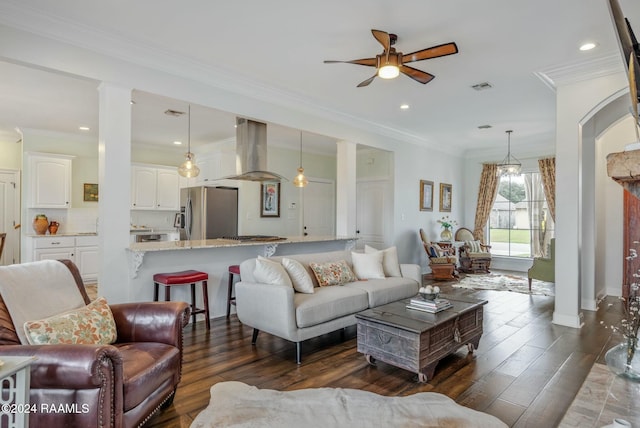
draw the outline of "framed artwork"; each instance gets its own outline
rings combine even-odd
[[[84,201],[93,202],[98,202],[99,198],[98,191],[98,184],[88,183],[84,183],[84,187],[83,198]]]
[[[261,183],[261,210],[260,217],[280,217],[280,183]]]
[[[452,200],[452,184],[440,183],[440,206],[439,208],[440,212],[451,212]]]
[[[432,181],[420,180],[420,211],[433,211],[433,188],[434,184]]]

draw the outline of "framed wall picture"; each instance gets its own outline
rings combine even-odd
[[[420,211],[433,211],[433,188],[434,184],[432,181],[420,180]]]
[[[440,183],[440,206],[439,208],[440,212],[451,212],[452,202],[452,184]]]
[[[88,183],[84,183],[83,199],[84,201],[93,202],[98,202],[99,198],[98,191],[98,184]]]
[[[280,183],[261,183],[261,210],[260,217],[280,217]]]

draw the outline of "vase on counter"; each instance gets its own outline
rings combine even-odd
[[[51,235],[55,235],[56,234],[59,227],[59,223],[55,221],[51,221],[48,226],[48,230]]]
[[[49,225],[49,222],[47,216],[43,214],[40,214],[36,215],[33,221],[33,228],[37,235],[45,235]]]

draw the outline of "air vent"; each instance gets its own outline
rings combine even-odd
[[[472,89],[479,91],[488,89],[492,88],[492,85],[490,83],[486,82],[482,82],[471,86]]]
[[[175,110],[171,109],[168,109],[163,113],[170,116],[179,117],[185,114],[185,112]]]
[[[487,129],[492,128],[492,126],[487,124],[483,125],[478,126],[478,129]]]

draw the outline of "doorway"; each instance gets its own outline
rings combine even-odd
[[[3,251],[0,257],[0,265],[8,265],[20,262],[20,193],[20,176],[19,171],[11,170],[0,170],[0,233],[5,233],[7,234]]]
[[[309,183],[303,190],[303,212],[302,227],[304,236],[310,235],[315,236],[331,236],[335,234],[335,183],[331,180],[313,178],[309,178]]]

